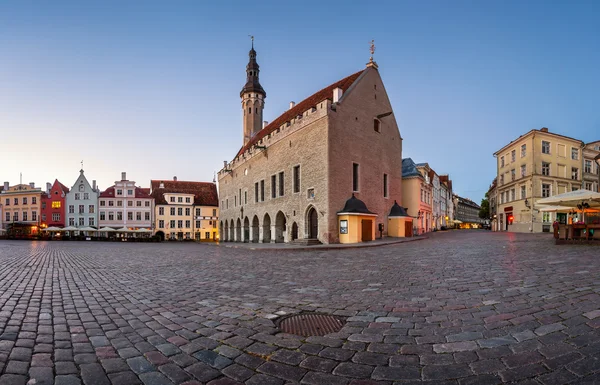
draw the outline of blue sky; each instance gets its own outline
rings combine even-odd
[[[549,127],[550,131],[578,138],[587,142],[600,139],[600,2],[475,1],[369,2],[360,5],[348,2],[220,1],[95,1],[0,1],[0,180],[16,184],[22,171],[24,181],[42,185],[57,178],[69,187],[77,177],[81,159],[89,179],[97,179],[101,188],[109,187],[123,171],[145,188],[151,179],[212,180],[214,172],[235,155],[243,140],[239,92],[244,83],[250,34],[254,35],[263,86],[267,93],[265,120],[271,121],[286,109],[292,100],[297,102],[329,84],[363,68],[369,57],[369,40],[375,39],[377,60],[404,140],[402,156],[429,163],[439,174],[450,173],[456,193],[480,202],[496,172],[493,153],[511,140],[533,128]]]

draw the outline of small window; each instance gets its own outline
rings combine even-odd
[[[381,131],[381,123],[378,119],[374,119],[374,131],[380,133]]]
[[[276,175],[272,175],[271,178],[271,196],[272,198],[276,198],[277,195],[276,194],[277,183],[276,182]]]
[[[359,164],[355,163],[353,163],[353,192],[357,192],[359,189]]]
[[[294,182],[293,191],[295,193],[299,193],[300,191],[300,166],[298,165],[293,168],[293,178]]]
[[[284,172],[280,172],[279,175],[279,196],[283,196],[284,194]]]
[[[251,114],[251,107],[248,108],[248,113]]]
[[[385,174],[383,176],[383,194],[385,198],[388,198],[388,176],[389,175]]]

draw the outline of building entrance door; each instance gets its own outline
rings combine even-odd
[[[369,241],[373,240],[372,237],[372,220],[363,220],[361,221],[362,227],[362,241]]]
[[[316,210],[312,207],[308,215],[308,219],[309,223],[308,222],[309,238],[312,239],[317,239],[318,237],[318,218]]]
[[[405,224],[405,237],[412,237],[413,235],[413,231],[412,222],[406,221]]]

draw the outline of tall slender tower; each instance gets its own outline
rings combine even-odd
[[[246,69],[247,75],[247,81],[240,93],[243,114],[244,128],[243,126],[244,146],[248,143],[254,135],[256,135],[262,129],[264,102],[265,104],[266,93],[259,82],[259,66],[256,60],[256,52],[253,46],[253,36],[252,39],[252,47],[249,53],[249,61]]]

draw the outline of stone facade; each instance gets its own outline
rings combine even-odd
[[[84,174],[84,170],[80,169],[80,174],[70,190],[66,195],[66,225],[74,227],[93,227],[98,228],[99,224],[98,219],[98,202],[99,190],[96,185],[96,180],[90,184]]]
[[[35,187],[35,183],[25,184],[21,184],[10,186],[8,182],[4,182],[4,187],[0,194],[0,198],[3,202],[4,227],[6,228],[11,224],[22,228],[29,234],[38,234],[41,220],[41,200],[43,192],[41,188]]]
[[[286,242],[298,239],[317,239],[323,243],[339,243],[338,213],[353,193],[365,203],[371,211],[377,214],[376,223],[387,224],[387,215],[395,200],[401,201],[401,162],[402,140],[381,78],[375,63],[371,63],[366,69],[335,83],[297,104],[257,133],[219,173],[220,225],[221,241]]]

